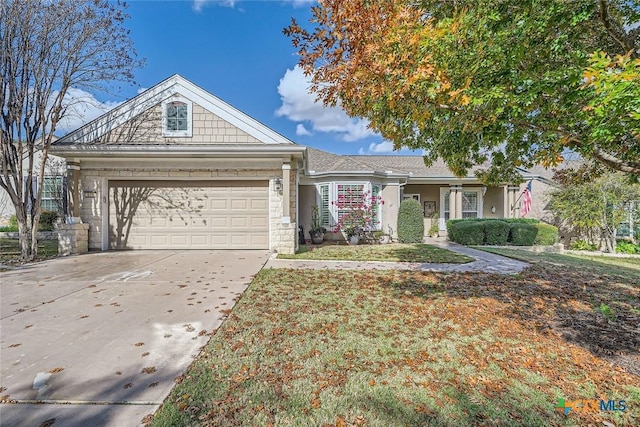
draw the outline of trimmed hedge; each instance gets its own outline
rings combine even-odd
[[[558,242],[559,235],[558,228],[552,225],[543,223],[532,224],[537,228],[537,234],[533,245],[549,246],[553,245]]]
[[[503,245],[510,244],[518,246],[545,245],[554,245],[558,239],[558,227],[543,223],[536,219],[514,218],[498,219],[472,218],[464,219],[449,220],[446,225],[449,240],[466,245]],[[483,236],[479,243],[479,230],[482,230]]]
[[[401,202],[399,209],[397,227],[398,238],[401,243],[422,243],[424,239],[424,224],[422,207],[418,201],[412,199],[408,199]]]
[[[457,243],[465,245],[482,245],[483,243],[485,234],[484,229],[484,224],[480,222],[471,221],[461,223],[454,226],[457,230]]]
[[[513,245],[518,246],[532,246],[535,242],[538,230],[533,224],[520,223],[512,224],[510,235],[510,241]]]
[[[496,220],[488,220],[480,223],[484,225],[484,237],[483,244],[488,245],[506,245],[509,237],[511,226],[510,224],[504,221]]]
[[[59,213],[52,211],[42,211],[41,213],[40,220],[38,226],[38,231],[54,231],[54,225],[59,218]]]

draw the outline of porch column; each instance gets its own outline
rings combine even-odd
[[[77,218],[80,216],[79,211],[80,204],[79,203],[79,184],[80,166],[79,162],[67,161],[67,181],[68,193],[70,196],[68,214],[72,217]]]
[[[449,207],[450,219],[459,219],[462,217],[461,212],[461,199],[462,195],[461,190],[461,186],[457,185],[450,185],[450,193],[449,202],[450,206]]]
[[[290,173],[291,167],[289,163],[285,163],[282,165],[283,179],[283,210],[282,223],[290,223],[291,219],[290,218]]]

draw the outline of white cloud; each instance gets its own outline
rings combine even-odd
[[[90,93],[80,89],[70,88],[67,92],[64,99],[64,104],[67,108],[66,113],[57,125],[57,133],[67,133],[76,129],[107,112],[118,105],[122,104],[122,102],[114,102],[110,101],[102,102],[98,100]]]
[[[340,106],[334,107],[324,107],[322,103],[316,101],[315,95],[309,93],[310,81],[299,66],[295,66],[293,70],[287,70],[277,86],[283,104],[276,111],[276,116],[283,116],[293,121],[310,123],[313,132],[337,133],[345,141],[354,141],[377,135],[367,127],[367,120],[350,118]]]
[[[390,141],[385,140],[379,143],[370,143],[368,152],[371,153],[390,153],[394,151],[393,143]]]
[[[209,4],[214,3],[221,6],[231,7],[233,8],[237,2],[234,0],[193,0],[192,9],[197,12],[201,12],[206,5]]]
[[[301,136],[309,136],[313,134],[308,130],[306,128],[303,124],[298,124],[296,128],[296,135]]]

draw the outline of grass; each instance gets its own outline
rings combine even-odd
[[[0,263],[18,263],[20,256],[20,247],[18,239],[0,239]],[[58,256],[58,240],[40,240],[38,243],[38,253],[37,260],[41,260],[51,258]]]
[[[640,281],[640,257],[630,258],[569,254],[537,253],[520,250],[500,248],[488,248],[479,246],[474,248],[497,254],[524,261],[534,264],[551,265],[561,265],[598,275],[629,278],[629,280]]]
[[[395,243],[383,245],[346,245],[326,244],[319,246],[301,246],[298,252],[293,255],[278,254],[278,258],[291,259],[320,260],[378,261],[429,263],[465,263],[473,261],[473,258],[450,251],[425,244],[403,244]]]
[[[559,426],[602,425],[605,420],[620,426],[640,425],[640,361],[638,357],[640,312],[640,281],[607,278],[575,269],[561,260],[554,264],[536,264],[518,275],[508,276],[478,273],[453,274],[391,271],[262,270],[217,332],[153,418],[153,426],[194,425],[221,426],[249,425],[264,426],[403,426],[407,425],[444,426]],[[555,409],[559,399],[626,399],[626,412],[573,411],[565,417]],[[605,304],[616,314],[612,319],[600,311]]]

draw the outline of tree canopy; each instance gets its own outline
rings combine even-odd
[[[0,188],[7,192],[15,209],[18,222],[22,251],[22,259],[29,260],[35,257],[37,249],[36,231],[40,215],[40,202],[48,151],[58,123],[67,113],[67,109],[75,101],[67,97],[69,88],[105,89],[115,82],[133,82],[133,69],[140,65],[127,29],[123,25],[127,17],[122,3],[105,0],[7,0],[0,2],[0,103],[2,107],[0,119],[0,139],[2,150],[0,161]],[[38,151],[41,155],[38,162]]]
[[[395,148],[423,149],[427,165],[440,156],[457,175],[464,175],[471,166],[490,160],[491,166],[480,172],[480,177],[488,184],[520,179],[515,168],[542,164],[546,166],[558,165],[569,150],[626,173],[640,174],[640,47],[639,40],[640,2],[636,0],[421,0],[322,0],[314,9],[309,29],[294,21],[284,30],[298,50],[302,68],[312,79],[312,89],[326,105],[341,104],[349,115],[368,118],[371,127],[393,142]]]

